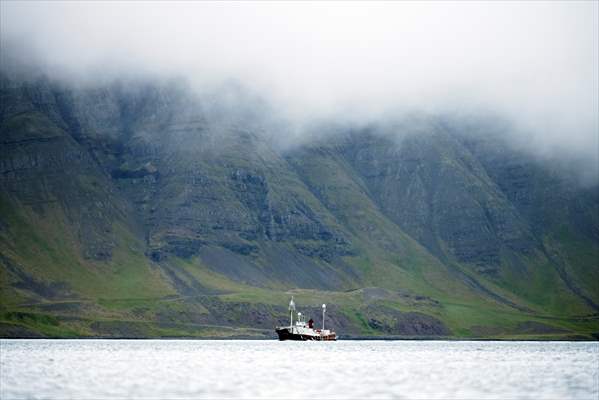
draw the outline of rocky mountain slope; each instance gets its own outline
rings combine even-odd
[[[509,126],[489,119],[467,120],[422,115],[369,126],[316,123],[301,140],[293,140],[273,108],[242,92],[213,97],[196,96],[184,83],[113,82],[102,85],[69,85],[41,77],[21,80],[3,73],[0,80],[0,336],[17,336],[233,336],[272,337],[274,324],[286,322],[288,297],[293,294],[301,308],[319,321],[318,304],[328,302],[330,325],[346,336],[402,335],[407,336],[588,338],[599,335],[599,196],[597,186],[580,185],[575,176],[551,161],[534,157],[505,138]]]

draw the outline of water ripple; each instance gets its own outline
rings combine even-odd
[[[486,399],[509,398],[534,399],[599,399],[599,342],[506,342],[384,341],[296,342],[258,341],[114,340],[0,340],[0,398],[5,399],[122,399],[204,399],[258,398],[267,399],[299,399],[316,398],[339,399]]]

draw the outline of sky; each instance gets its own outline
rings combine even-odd
[[[447,113],[491,112],[504,115],[515,123],[534,145],[547,151],[557,149],[584,157],[599,158],[599,124],[598,1],[421,2],[163,2],[117,1],[103,2],[20,2],[3,0],[0,4],[0,38],[4,50],[18,48],[34,62],[59,75],[91,81],[109,76],[183,76],[199,87],[206,87],[230,80],[238,81],[266,97],[293,119],[346,116],[368,120],[407,110]]]

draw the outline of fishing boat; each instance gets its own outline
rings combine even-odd
[[[336,332],[326,329],[325,328],[325,322],[326,304],[322,304],[322,314],[323,318],[322,329],[315,329],[313,325],[314,323],[312,319],[307,322],[301,312],[297,312],[297,317],[295,323],[293,317],[296,310],[293,295],[289,304],[290,318],[290,326],[276,327],[275,330],[280,340],[313,341],[333,341],[337,340]]]

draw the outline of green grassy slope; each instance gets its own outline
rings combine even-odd
[[[315,309],[322,301],[334,306],[330,312],[333,323],[344,335],[386,335],[390,333],[371,323],[372,318],[389,315],[390,320],[397,319],[393,312],[416,312],[435,317],[444,323],[455,337],[540,338],[587,337],[596,330],[596,318],[570,318],[543,312],[524,313],[486,297],[454,276],[446,267],[391,224],[382,225],[390,236],[382,242],[393,250],[381,248],[374,236],[363,242],[352,236],[352,242],[361,243],[365,251],[358,256],[345,257],[346,263],[357,271],[361,281],[353,288],[340,291],[291,288],[274,283],[268,287],[256,287],[236,281],[209,268],[197,257],[187,260],[171,257],[168,267],[158,265],[144,256],[144,244],[123,226],[116,228],[119,240],[110,261],[92,261],[83,259],[62,212],[46,207],[42,217],[27,207],[16,208],[3,198],[2,205],[4,229],[2,237],[3,259],[36,279],[32,287],[13,286],[23,281],[4,265],[1,292],[2,307],[1,326],[5,335],[155,337],[269,337],[276,322],[285,320],[287,314],[284,307],[292,293],[303,307]],[[202,287],[193,295],[179,293],[166,268],[191,287],[198,282]],[[364,213],[373,213],[367,220],[378,220],[376,208],[363,206],[358,219]],[[207,309],[206,302],[219,302],[217,307]],[[56,288],[46,293],[45,287]]]

